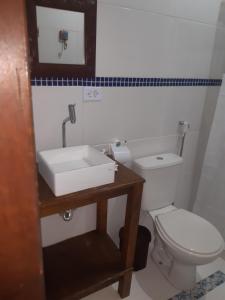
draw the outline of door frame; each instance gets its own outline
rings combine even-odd
[[[12,0],[10,1],[0,1],[0,43],[1,47],[0,60],[0,181],[0,295],[0,299],[21,300],[29,299],[38,300],[45,300],[44,289],[43,270],[39,215],[34,141],[30,83],[28,67],[28,46],[26,19],[25,0]]]

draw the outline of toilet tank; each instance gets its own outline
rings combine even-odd
[[[171,153],[167,153],[163,154],[145,157],[135,160],[133,165],[134,171],[142,176],[146,181],[144,185],[142,200],[142,209],[148,211],[165,207],[170,205],[174,203],[176,190],[179,176],[179,171],[183,160],[180,156]]]

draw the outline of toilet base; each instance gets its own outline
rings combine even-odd
[[[172,285],[176,288],[180,290],[188,290],[194,287],[194,286],[196,282],[196,265],[188,265],[174,259],[174,258],[168,251],[168,250],[162,241],[158,238],[156,238],[155,241],[155,245],[152,254],[153,261],[155,262],[158,267],[160,271]]]
[[[181,263],[178,261],[173,261],[172,267],[168,275],[168,280],[172,285],[181,290],[188,290],[194,287],[194,286],[196,282],[196,266],[190,265],[185,265]]]

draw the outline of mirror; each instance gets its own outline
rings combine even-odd
[[[39,63],[71,64],[85,64],[84,45],[84,13],[62,10],[37,6],[36,7],[37,24],[38,32],[38,55]]]
[[[71,77],[95,77],[96,29],[96,16],[97,4],[96,0],[27,0],[28,29],[30,45],[30,55],[31,71],[32,77]]]

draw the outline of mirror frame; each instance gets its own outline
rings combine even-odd
[[[96,44],[97,4],[97,0],[26,0],[28,28],[30,52],[30,59],[31,77],[42,77],[57,78],[64,77],[68,78],[95,77]],[[79,65],[75,64],[71,65],[67,64],[57,64],[39,63],[38,50],[38,34],[36,12],[36,6],[40,6],[65,10],[80,12],[84,13],[84,27],[85,39],[84,37],[85,45],[85,64]]]

